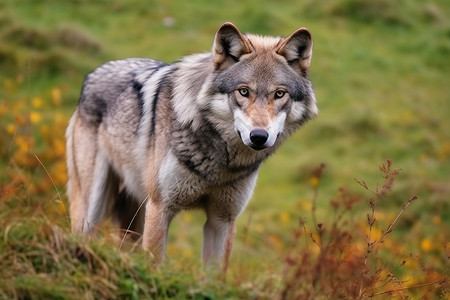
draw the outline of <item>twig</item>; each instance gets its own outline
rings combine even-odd
[[[35,153],[35,157],[43,168],[47,174],[47,175],[51,181],[57,193],[59,199],[64,208],[65,213],[69,228],[70,228],[70,220],[68,214],[67,215],[67,210],[63,201],[60,193],[52,177],[47,169],[37,155]]]
[[[143,201],[141,203],[136,211],[127,228],[122,239],[121,243],[119,247],[119,251],[121,249],[125,240],[126,236],[130,229],[132,224],[137,216],[137,215],[142,207],[147,201],[149,196],[147,195]]]
[[[412,197],[405,203],[405,204],[402,209],[396,217],[390,224],[385,232],[375,241],[369,245],[372,248],[377,244],[388,234],[392,231],[395,224],[402,214],[411,203],[418,198],[416,195]]]
[[[315,178],[319,181],[318,182],[316,186],[314,186],[314,192],[312,200],[312,207],[311,212],[313,223],[318,235],[321,239],[322,233],[318,225],[317,217],[316,213],[317,201],[319,193],[319,184],[322,177],[324,168],[325,168],[325,164],[323,163],[322,163],[318,166],[317,166],[313,172],[314,178]]]

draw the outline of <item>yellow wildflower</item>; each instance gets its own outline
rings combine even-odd
[[[427,238],[423,239],[420,245],[420,246],[422,250],[422,251],[427,252],[431,251],[433,248],[433,246],[431,240]]]
[[[192,250],[190,249],[184,249],[182,252],[183,257],[187,258],[192,257]]]
[[[311,211],[312,209],[312,205],[310,201],[302,199],[301,198],[298,202],[297,200],[296,206],[303,211]]]
[[[17,136],[15,139],[15,144],[16,144],[18,148],[18,152],[25,153],[26,153],[30,150],[31,146],[31,142],[30,139],[28,139],[22,136]]]
[[[11,124],[13,123],[9,124],[8,124],[6,128],[7,133],[11,135],[15,133],[16,129],[16,128],[15,124]]]
[[[377,240],[382,236],[382,232],[378,228],[372,227],[369,238],[370,238],[370,241],[373,242]],[[369,227],[367,227],[366,232],[367,235],[369,235]]]
[[[54,105],[58,106],[60,105],[62,100],[61,96],[61,92],[59,88],[53,88],[51,92],[52,97],[52,101]]]
[[[416,259],[412,258],[408,258],[410,259],[405,259],[403,263],[403,265],[409,268],[413,269],[417,269],[419,268],[419,264]]]
[[[312,177],[309,182],[312,187],[316,187],[318,186],[320,181],[318,177]]]
[[[56,156],[64,156],[65,154],[65,142],[62,140],[61,140],[58,139],[53,142],[53,154]]]
[[[279,218],[282,223],[286,223],[290,222],[291,218],[290,214],[286,212],[282,213],[281,213],[279,217]]]
[[[40,122],[42,119],[42,115],[38,112],[33,112],[35,111],[31,112],[30,113],[30,120],[32,124],[36,124]]]
[[[37,108],[42,108],[43,104],[43,102],[42,98],[38,97],[34,97],[32,100],[32,107],[39,109]]]

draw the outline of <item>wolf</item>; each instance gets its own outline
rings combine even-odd
[[[89,233],[94,231],[106,216],[123,228],[141,233],[143,247],[152,253],[157,264],[164,258],[169,225],[176,214],[182,210],[198,208],[206,212],[206,221],[203,228],[202,259],[206,265],[218,264],[226,271],[235,234],[235,220],[245,207],[253,193],[259,167],[293,132],[318,114],[318,110],[312,84],[308,77],[312,54],[312,36],[306,28],[299,28],[287,37],[266,37],[242,33],[233,23],[226,22],[216,32],[211,52],[187,56],[170,65],[153,59],[135,58],[108,62],[87,75],[84,81],[79,102],[66,130],[68,179],[67,187],[73,231]]]

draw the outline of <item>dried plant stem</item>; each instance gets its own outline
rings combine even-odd
[[[389,224],[387,228],[379,238],[372,242],[370,238],[371,236],[372,227],[376,220],[374,217],[376,201],[371,200],[372,215],[368,217],[369,231],[367,239],[367,248],[364,260],[363,266],[367,268],[368,258],[374,247],[385,238],[385,236],[392,232],[394,226],[400,217],[403,213],[413,201],[419,198],[415,195],[408,200],[404,205],[393,221]],[[364,296],[363,285],[361,284],[359,293],[360,297]]]
[[[314,187],[314,192],[312,200],[312,207],[311,211],[313,223],[319,237],[321,238],[322,236],[322,232],[319,227],[319,225],[317,219],[316,211],[317,205],[317,201],[319,194],[319,187],[320,181],[322,177],[324,168],[325,168],[325,165],[326,164],[322,163],[318,166],[317,166],[313,172],[314,176],[317,180],[317,184]]]
[[[316,203],[318,198],[319,190],[318,192],[318,187],[315,187],[314,190],[314,194],[312,200],[312,206],[311,210],[312,220],[317,233],[320,238],[321,236],[321,232],[318,227],[318,224],[316,212]]]
[[[379,168],[382,173],[385,180],[380,190],[377,186],[375,191],[371,190],[364,181],[359,180],[355,179],[355,181],[365,189],[370,192],[374,193],[377,197],[370,200],[371,214],[367,214],[367,220],[369,227],[369,231],[367,237],[367,246],[363,264],[363,268],[367,268],[368,260],[370,253],[372,252],[376,245],[380,243],[388,234],[392,232],[395,225],[398,220],[403,213],[413,201],[417,199],[417,195],[412,197],[404,204],[402,208],[393,221],[389,224],[387,228],[377,240],[371,242],[372,231],[373,225],[376,223],[375,212],[376,205],[379,199],[384,196],[389,192],[393,185],[395,176],[399,174],[400,169],[395,170],[391,170],[392,164],[392,160],[387,160],[385,164],[380,165]],[[360,299],[364,296],[366,292],[363,288],[363,284],[361,282],[359,293]]]
[[[417,196],[413,196],[408,200],[402,208],[402,209],[398,214],[394,220],[390,223],[387,229],[376,241],[372,242],[369,246],[372,248],[380,242],[385,236],[391,232],[392,232],[394,226],[397,221],[403,213],[412,202],[417,199]]]
[[[60,193],[52,177],[47,169],[43,163],[37,155],[34,155],[35,157],[46,173],[48,177],[51,181],[55,190],[57,193],[59,200],[63,206],[68,224],[69,229],[70,227],[70,220],[68,215],[67,210],[63,201]]]
[[[142,207],[147,201],[149,196],[147,195],[143,201],[141,203],[133,216],[133,217],[130,222],[123,236],[121,243],[119,247],[119,249],[121,249],[125,240],[126,236],[130,229],[134,221],[137,216],[137,215]]]
[[[434,282],[419,284],[407,287],[390,290],[385,291],[376,293],[370,295],[370,297],[373,297],[388,294],[394,293],[400,291],[408,290],[416,288],[418,288],[435,285],[436,284],[443,284],[445,281],[445,279],[440,279]]]

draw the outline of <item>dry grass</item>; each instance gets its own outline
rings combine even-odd
[[[56,192],[55,201],[40,201],[28,196],[21,198],[12,197],[1,201],[0,226],[0,275],[3,279],[0,283],[0,298],[11,299],[161,299],[212,299],[216,298],[239,299],[245,298],[266,299],[393,299],[447,299],[450,291],[448,271],[450,248],[443,249],[448,257],[442,257],[440,262],[425,262],[418,254],[392,251],[401,245],[393,235],[399,220],[416,198],[412,196],[383,230],[377,230],[382,226],[377,219],[377,204],[388,199],[399,171],[391,168],[393,163],[388,161],[380,167],[384,182],[371,190],[362,179],[357,181],[367,193],[366,197],[349,192],[347,188],[341,188],[330,204],[335,213],[332,220],[318,223],[315,209],[311,210],[315,226],[310,230],[305,220],[300,220],[298,228],[293,234],[293,241],[288,253],[278,261],[285,266],[283,273],[267,276],[263,274],[255,276],[251,268],[246,268],[245,263],[239,267],[240,271],[227,281],[213,271],[206,271],[180,258],[164,265],[158,269],[153,266],[151,256],[131,241],[126,241],[122,250],[123,242],[117,235],[117,230],[104,226],[94,238],[82,237],[71,233],[63,217],[67,217],[65,210],[57,209],[62,201]],[[312,172],[313,204],[318,201],[321,181],[325,165],[321,165]],[[364,228],[360,227],[365,223],[351,217],[355,206],[362,204],[369,205]],[[25,209],[18,201],[29,201]]]
[[[386,252],[383,247],[388,235],[392,233],[398,220],[406,210],[418,197],[413,196],[407,200],[397,215],[387,226],[384,230],[375,234],[375,227],[379,226],[376,216],[376,207],[379,202],[387,199],[399,170],[391,169],[393,163],[389,160],[379,167],[385,182],[371,190],[363,180],[356,180],[369,194],[369,198],[350,193],[347,189],[340,189],[338,196],[330,202],[335,214],[334,220],[327,222],[317,222],[314,206],[312,212],[315,226],[313,230],[308,230],[304,221],[300,221],[299,228],[294,235],[295,245],[291,253],[286,260],[286,274],[284,280],[284,287],[281,293],[281,299],[365,299],[377,297],[381,298],[385,297],[403,299],[432,299],[439,298],[446,299],[450,294],[449,277],[447,273],[449,269],[449,258],[442,257],[443,266],[422,266],[421,270],[414,265],[407,265],[407,259],[422,260],[412,254],[405,259],[394,256],[385,256]],[[353,206],[360,202],[368,203],[371,209],[367,215],[367,230],[364,238],[356,229],[359,222],[351,221],[346,217],[352,213]],[[323,171],[324,165],[320,165],[313,173],[313,177],[320,181]],[[408,274],[416,277],[417,281],[411,283],[401,278],[402,274]],[[318,183],[314,195],[313,203],[317,202],[318,192]],[[396,270],[396,265],[402,268],[401,273]],[[390,248],[396,241],[389,240]]]

